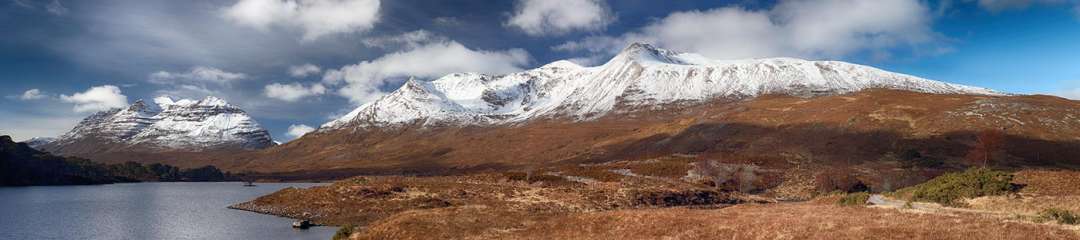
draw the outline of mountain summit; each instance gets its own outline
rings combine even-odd
[[[168,97],[157,97],[152,105],[139,100],[125,108],[117,108],[96,113],[84,119],[70,131],[53,141],[41,146],[43,150],[65,155],[85,156],[103,152],[139,151],[144,152],[169,151],[183,151],[187,152],[229,149],[261,149],[275,145],[268,131],[262,128],[240,108],[229,104],[222,99],[211,96],[201,100],[182,99],[174,100]]]
[[[720,98],[739,99],[771,94],[802,96],[836,95],[877,88],[943,94],[1001,95],[989,89],[946,83],[890,72],[867,66],[835,61],[812,61],[790,58],[776,58],[737,60],[712,60],[697,54],[681,53],[654,47],[648,44],[633,43],[602,65],[594,67],[583,67],[567,61],[559,61],[531,70],[503,75],[491,75],[475,73],[455,73],[430,81],[410,80],[399,89],[379,99],[361,106],[344,116],[323,125],[322,131],[351,126],[377,126],[408,123],[420,121],[426,124],[452,124],[461,125],[514,123],[533,119],[567,117],[578,120],[588,120],[622,109],[660,106],[669,104],[702,102]]]

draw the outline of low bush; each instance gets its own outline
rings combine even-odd
[[[636,189],[628,193],[632,205],[637,206],[648,206],[665,207],[722,204],[736,204],[742,202],[739,199],[733,198],[726,194],[713,190],[702,189],[692,190],[673,190],[651,189]]]
[[[862,206],[866,204],[870,197],[870,194],[867,192],[858,192],[854,193],[848,193],[839,199],[838,204],[842,206]]]
[[[1039,213],[1039,217],[1044,220],[1051,221],[1049,220],[1056,221],[1062,224],[1066,224],[1075,225],[1080,223],[1080,216],[1070,211],[1061,209],[1051,208],[1050,209],[1046,209]]]
[[[908,195],[910,200],[915,201],[930,202],[934,202],[950,206],[962,206],[961,199],[985,196],[1000,195],[1008,194],[1017,190],[1011,182],[1014,176],[1005,172],[991,170],[986,168],[973,168],[962,172],[949,173],[935,178],[921,184],[899,190],[900,195]]]
[[[338,229],[332,239],[335,240],[339,240],[348,239],[352,234],[354,230],[355,226],[351,225],[345,225]]]

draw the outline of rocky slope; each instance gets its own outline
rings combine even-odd
[[[70,131],[54,140],[39,147],[43,150],[63,155],[86,157],[101,161],[112,162],[128,160],[148,160],[149,156],[132,157],[124,155],[152,153],[201,152],[220,152],[263,149],[275,145],[269,133],[259,125],[241,109],[215,97],[210,97],[200,100],[183,99],[175,101],[167,97],[155,98],[152,105],[140,100],[125,108],[120,108],[99,112],[84,119]]]

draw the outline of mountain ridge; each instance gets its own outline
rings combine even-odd
[[[993,90],[924,79],[866,66],[836,61],[811,61],[792,58],[776,58],[737,60],[712,60],[697,54],[676,52],[634,42],[601,66],[584,67],[562,59],[534,69],[502,75],[491,75],[475,73],[453,73],[431,81],[409,80],[400,88],[376,100],[360,106],[342,117],[323,124],[319,131],[326,131],[346,127],[385,126],[419,121],[430,124],[473,125],[517,123],[537,119],[553,118],[592,119],[621,109],[647,107],[684,102],[703,102],[719,98],[742,99],[770,94],[785,94],[803,96],[834,95],[874,88],[945,94],[1003,95]]]
[[[182,99],[174,101],[171,97],[162,96],[154,99],[152,106],[141,99],[124,108],[116,108],[99,112],[85,118],[71,130],[50,142],[40,145],[40,149],[64,155],[86,156],[106,152],[138,151],[143,152],[168,151],[188,151],[192,152],[229,149],[253,150],[266,148],[275,145],[268,131],[263,128],[241,109],[217,97],[209,96],[201,100]]]

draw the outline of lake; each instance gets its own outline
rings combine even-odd
[[[228,209],[229,205],[249,200],[288,187],[307,187],[321,185],[310,183],[261,183],[254,187],[243,187],[242,183],[228,182],[224,183],[133,183],[79,186],[0,187],[0,239],[318,239],[323,240],[330,239],[338,228],[332,227],[315,227],[305,230],[298,230],[290,227],[291,219],[238,210]]]

